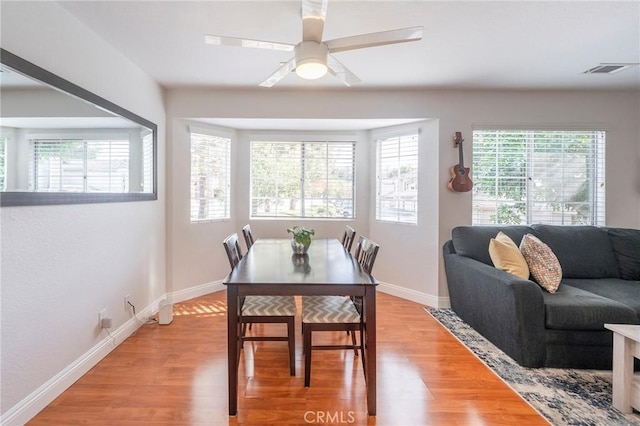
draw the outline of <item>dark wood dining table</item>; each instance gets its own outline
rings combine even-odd
[[[289,239],[258,239],[240,262],[223,281],[227,289],[229,416],[237,416],[238,388],[238,370],[240,347],[239,299],[248,295],[329,295],[362,296],[365,327],[365,345],[367,401],[368,415],[376,416],[376,292],[377,280],[370,274],[366,272],[337,239],[314,239],[306,255],[294,255]]]

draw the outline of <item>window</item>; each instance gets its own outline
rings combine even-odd
[[[33,160],[30,164],[30,189],[37,192],[86,192],[125,193],[129,192],[129,140],[48,139],[31,139]]]
[[[536,131],[478,130],[473,132],[473,165],[471,176],[474,183],[473,202],[473,224],[522,224],[541,223],[561,225],[604,225],[605,196],[604,191],[604,173],[605,131]]]
[[[190,212],[191,222],[226,219],[230,219],[230,142],[229,138],[200,133],[191,132],[191,181]]]
[[[417,224],[418,194],[418,133],[413,133],[379,140],[376,147],[377,154],[376,207],[376,220],[412,224]]]
[[[0,137],[0,191],[6,191],[6,171],[5,167],[6,163],[6,151],[7,139],[4,137]]]
[[[154,192],[153,183],[154,183],[153,144],[153,132],[145,132],[142,136],[142,159],[143,163],[141,187],[144,192]]]
[[[355,141],[341,142],[324,141],[320,142],[291,142],[251,141],[251,217],[341,218],[354,218],[354,179]]]

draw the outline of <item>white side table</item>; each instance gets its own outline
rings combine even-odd
[[[605,328],[613,331],[613,382],[612,403],[613,407],[624,413],[631,413],[633,408],[640,411],[640,381],[634,379],[634,358],[640,358],[640,325],[616,324],[605,324]]]

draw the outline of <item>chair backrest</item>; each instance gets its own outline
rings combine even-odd
[[[244,237],[247,249],[248,251],[254,243],[254,239],[249,223],[242,228],[242,232]]]
[[[346,227],[345,225],[345,230],[342,239],[342,244],[346,250],[350,252],[352,247],[353,242],[355,237],[355,230],[351,227],[347,225]]]
[[[229,260],[230,265],[232,270],[239,262],[242,258],[242,253],[239,245],[237,232],[226,238],[223,242],[224,247]]]
[[[371,273],[374,265],[379,248],[379,245],[376,243],[363,236],[360,236],[359,239],[354,257],[366,272]]]

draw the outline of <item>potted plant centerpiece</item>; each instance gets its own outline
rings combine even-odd
[[[294,254],[305,254],[310,246],[312,240],[311,236],[312,237],[315,233],[314,229],[309,229],[299,226],[295,226],[287,229],[287,232],[292,234],[291,246]]]

